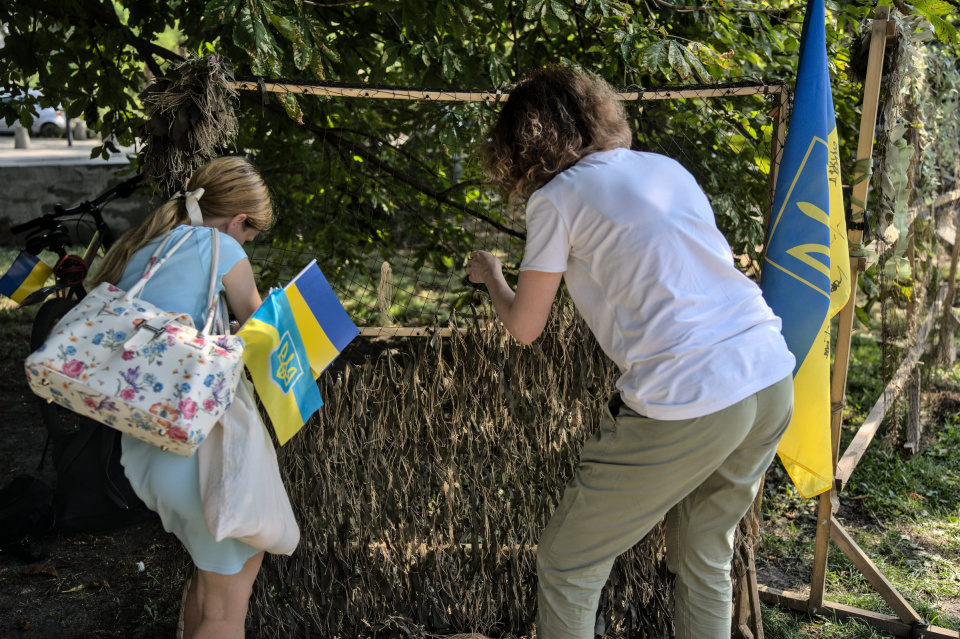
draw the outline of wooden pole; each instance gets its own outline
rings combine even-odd
[[[238,90],[259,91],[278,93],[371,99],[381,99],[469,103],[478,102],[496,103],[508,100],[509,92],[501,91],[467,90],[424,90],[405,87],[345,86],[322,85],[270,79],[233,81],[233,87]],[[687,98],[735,97],[762,94],[773,94],[784,91],[783,85],[765,85],[759,85],[664,89],[645,91],[622,91],[617,93],[618,98],[623,101],[660,100]]]
[[[856,160],[862,161],[873,157],[874,135],[879,105],[883,60],[885,55],[889,7],[881,6],[876,8],[871,37]],[[858,283],[858,275],[864,268],[864,259],[860,257],[851,257],[851,295],[840,313],[831,391],[832,414],[831,425],[834,467],[836,467],[849,363],[853,321]],[[831,534],[830,527],[837,496],[835,487],[819,497],[814,559],[811,581],[811,588],[807,611],[811,614],[816,613],[822,605],[824,598],[827,559]],[[869,179],[862,179],[853,185],[852,211],[854,218],[863,214],[869,190]],[[863,237],[863,227],[848,229],[848,241],[853,246],[861,245]]]

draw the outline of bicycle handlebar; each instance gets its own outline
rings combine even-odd
[[[142,185],[144,174],[137,174],[106,191],[91,201],[85,201],[78,205],[69,209],[64,209],[60,204],[54,205],[54,213],[47,213],[36,219],[11,227],[10,232],[15,235],[36,228],[47,228],[52,230],[57,227],[60,218],[87,213],[97,213],[107,201],[116,197],[123,198],[129,197]]]

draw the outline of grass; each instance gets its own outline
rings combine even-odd
[[[960,470],[956,463],[956,453],[960,448],[960,418],[953,412],[937,423],[927,423],[929,445],[922,454],[909,458],[896,446],[899,411],[893,410],[841,494],[838,519],[885,576],[930,624],[960,630]],[[777,462],[768,474],[764,498],[765,523],[757,564],[763,570],[792,575],[797,583],[789,589],[809,587],[813,554],[816,500],[802,500]],[[884,385],[880,375],[881,348],[874,336],[866,333],[853,337],[844,430],[841,437],[841,453],[878,397]],[[775,606],[763,607],[764,635],[770,639],[808,639],[830,637],[849,639],[885,639],[891,636],[855,620],[841,621],[823,618],[802,618]],[[827,600],[886,614],[894,613],[842,552],[831,543],[826,582]],[[960,365],[927,373],[924,389],[957,391],[960,386]]]

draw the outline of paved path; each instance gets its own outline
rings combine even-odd
[[[14,135],[0,135],[0,166],[15,166],[19,167],[88,164],[129,164],[125,154],[134,152],[132,147],[120,147],[121,154],[111,154],[110,159],[105,161],[101,158],[89,159],[92,148],[100,145],[102,141],[95,139],[73,140],[73,146],[68,146],[66,138],[31,138],[29,149],[14,149]]]

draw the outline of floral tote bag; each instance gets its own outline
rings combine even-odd
[[[192,234],[207,229],[191,228],[174,243],[171,235],[151,257],[141,279],[127,292],[105,282],[96,287],[59,321],[44,344],[24,361],[26,374],[33,393],[66,408],[179,455],[191,456],[232,402],[242,371],[243,340],[237,336],[210,334],[217,314],[216,278],[219,247],[218,232],[212,228],[212,263],[206,322],[199,331],[188,314],[166,312],[138,298],[149,279]]]

